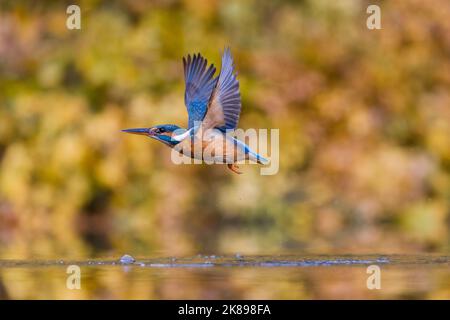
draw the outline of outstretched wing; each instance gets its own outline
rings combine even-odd
[[[218,79],[213,77],[216,69],[212,63],[207,70],[206,68],[208,61],[199,54],[194,54],[192,58],[189,54],[187,58],[183,58],[183,62],[185,79],[185,105],[186,105],[189,118],[188,123],[189,128],[193,127],[195,121],[202,121],[205,115],[210,97]]]
[[[211,96],[206,114],[203,120],[202,126],[204,130],[212,128],[217,128],[221,130],[230,129],[235,129],[238,123],[241,110],[241,99],[239,89],[239,84],[234,71],[234,65],[230,50],[229,48],[226,48],[222,56],[222,64],[219,78]]]

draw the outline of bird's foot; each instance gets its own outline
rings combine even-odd
[[[227,165],[230,170],[238,174],[242,174],[242,172],[238,170],[239,168],[240,167],[234,164],[229,164]]]

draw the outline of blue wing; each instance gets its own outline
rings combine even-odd
[[[222,58],[222,65],[218,81],[212,93],[207,112],[203,121],[203,127],[206,129],[215,127],[221,130],[236,128],[239,120],[241,109],[241,100],[238,81],[234,69],[233,59],[229,47],[224,52]]]
[[[188,128],[193,127],[195,121],[202,121],[206,113],[212,92],[217,82],[217,78],[213,78],[216,69],[212,63],[207,70],[206,68],[208,61],[199,54],[194,54],[192,58],[189,54],[187,58],[183,58],[185,81],[185,106],[186,104],[189,119],[188,122]]]

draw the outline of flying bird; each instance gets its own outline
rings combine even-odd
[[[236,162],[246,160],[261,164],[269,164],[268,160],[250,149],[247,145],[226,132],[236,129],[239,120],[241,109],[241,100],[238,81],[235,73],[233,60],[229,47],[223,51],[221,69],[219,75],[215,78],[216,69],[213,64],[208,66],[208,62],[200,53],[188,56],[183,58],[185,85],[185,92],[184,99],[188,114],[188,128],[186,129],[173,124],[164,124],[146,128],[123,129],[124,132],[146,136],[161,142],[180,153],[191,158],[218,163],[227,164],[228,168],[234,172],[240,174]]]

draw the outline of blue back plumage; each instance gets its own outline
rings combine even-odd
[[[211,64],[207,69],[207,60],[199,54],[194,54],[192,58],[189,54],[187,58],[183,58],[185,81],[186,88],[185,89],[185,105],[186,105],[189,118],[188,123],[188,128],[192,128],[195,121],[202,121],[206,113],[209,101],[213,90],[217,82],[217,78],[214,78],[214,74],[217,69]]]

